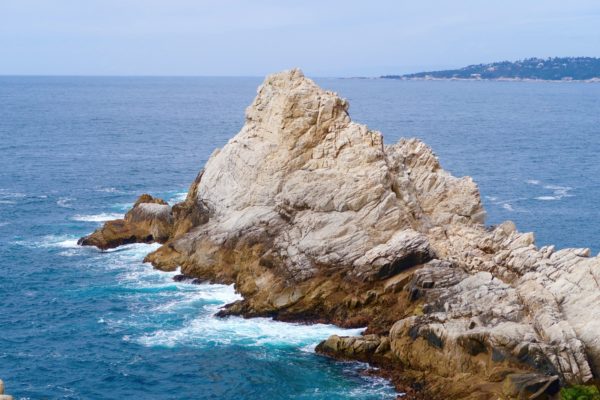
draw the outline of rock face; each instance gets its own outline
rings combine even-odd
[[[0,378],[0,400],[13,400],[13,396],[5,394],[4,393],[4,383]]]
[[[417,139],[401,140],[395,145],[384,145],[382,135],[350,120],[347,102],[304,77],[298,69],[268,76],[246,114],[246,125],[221,149],[215,151],[191,187],[186,200],[172,207],[154,199],[139,200],[124,220],[112,221],[80,242],[105,248],[135,241],[157,241],[166,243],[145,259],[161,270],[181,269],[181,274],[212,282],[233,283],[245,299],[227,306],[220,315],[271,316],[283,320],[328,321],[344,326],[368,326],[366,337],[329,339],[319,346],[319,351],[338,357],[359,359],[376,363],[388,371],[402,371],[395,379],[401,385],[416,385],[431,398],[543,398],[555,394],[560,385],[591,382],[600,372],[600,259],[590,258],[588,249],[536,248],[532,233],[519,233],[510,221],[492,229],[483,225],[485,215],[477,186],[470,178],[455,178],[442,169],[431,149]]]
[[[151,196],[147,194],[143,194],[138,199],[132,209],[127,212],[124,219],[109,221],[101,228],[89,235],[80,239],[77,244],[87,246],[95,246],[103,250],[120,246],[121,245],[133,243],[165,242],[171,236],[173,229],[173,220],[171,208],[165,201]]]
[[[77,244],[85,246],[95,246],[104,250],[132,243],[145,243],[156,242],[163,243],[186,232],[192,227],[207,221],[208,216],[206,211],[199,205],[195,205],[190,196],[183,202],[170,207],[164,200],[153,197],[147,194],[143,194],[138,199],[131,210],[127,212],[123,219],[109,221],[101,228],[89,235],[80,239]],[[195,189],[195,183],[190,189],[191,194]]]

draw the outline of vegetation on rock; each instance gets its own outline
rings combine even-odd
[[[574,385],[576,386],[566,387],[562,388],[560,392],[560,400],[600,400],[600,392],[596,386]]]

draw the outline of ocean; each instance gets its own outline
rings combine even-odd
[[[238,298],[232,287],[221,285],[194,285],[172,281],[173,274],[155,271],[141,259],[157,245],[136,244],[105,252],[76,246],[77,238],[96,229],[102,222],[122,216],[140,194],[149,193],[173,202],[179,201],[214,149],[224,145],[243,125],[244,111],[254,96],[261,78],[49,77],[0,77],[0,376],[16,399],[395,399],[395,392],[385,380],[365,375],[360,363],[339,362],[314,354],[314,346],[331,334],[358,334],[361,329],[347,330],[328,325],[305,325],[232,317],[223,320],[212,316],[219,307]],[[433,148],[445,169],[457,176],[471,175],[479,185],[490,225],[513,219],[520,231],[535,231],[538,245],[555,244],[559,247],[590,247],[595,255],[600,249],[600,207],[596,206],[600,191],[600,84],[535,82],[405,81],[358,79],[316,79],[317,83],[349,99],[351,118],[383,133],[387,144],[404,137],[419,137]]]

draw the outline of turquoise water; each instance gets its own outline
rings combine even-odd
[[[104,399],[125,398],[174,399],[371,399],[394,398],[393,390],[385,381],[363,376],[360,364],[336,362],[314,354],[314,345],[332,333],[357,334],[328,325],[310,326],[280,323],[264,319],[217,319],[212,316],[219,307],[238,298],[231,287],[174,283],[171,273],[158,272],[140,262],[153,245],[132,245],[108,252],[75,246],[76,239],[98,227],[103,221],[122,215],[140,193],[148,192],[174,202],[181,197],[214,148],[223,145],[243,125],[243,111],[254,95],[259,78],[0,78],[0,376],[16,398]],[[416,82],[322,79],[317,82],[350,99],[352,118],[384,132],[388,144],[403,136],[420,136],[435,149],[445,167],[457,175],[472,175],[480,185],[490,224],[512,218],[521,230],[536,230],[538,242],[569,246],[587,246],[598,252],[600,213],[595,201],[600,195],[600,164],[596,159],[600,149],[600,85],[493,82]]]

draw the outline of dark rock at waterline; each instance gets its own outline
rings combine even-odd
[[[197,285],[205,283],[207,281],[197,278],[195,278],[191,276],[183,274],[178,274],[173,277],[174,282],[183,282]]]
[[[176,282],[183,282],[192,280],[193,278],[190,276],[182,274],[174,275],[172,279]]]

